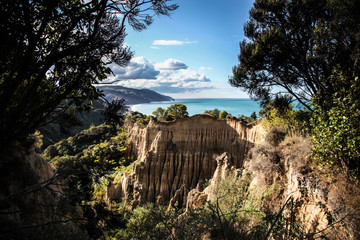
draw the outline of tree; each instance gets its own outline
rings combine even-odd
[[[0,131],[1,139],[0,146],[24,138],[42,125],[52,121],[61,113],[71,106],[75,106],[81,110],[90,110],[92,101],[103,94],[92,85],[103,81],[111,71],[107,65],[112,62],[124,67],[129,62],[133,54],[124,44],[126,21],[135,30],[140,31],[148,27],[153,21],[153,17],[157,15],[168,15],[178,7],[176,4],[169,5],[170,0],[127,0],[123,1],[111,0],[56,0],[52,1],[44,0],[35,1],[31,0],[3,0],[0,6],[0,30],[3,35],[0,46],[1,51],[0,58]]]
[[[188,114],[186,105],[177,103],[178,104],[174,104],[168,107],[166,110],[160,107],[155,111],[153,113],[154,116],[161,120],[166,121],[172,121],[181,118],[188,117]]]
[[[252,98],[260,100],[264,104],[277,95],[289,94],[305,107],[311,109],[308,104],[313,97],[317,95],[317,102],[325,109],[326,99],[338,90],[329,79],[335,66],[339,66],[345,74],[350,75],[359,74],[360,19],[358,17],[360,10],[360,2],[355,0],[342,0],[338,1],[328,0],[256,0],[250,12],[250,19],[244,27],[245,35],[249,38],[240,43],[239,65],[233,68],[233,76],[228,80],[232,86],[239,87],[248,92]]]
[[[176,119],[188,117],[188,114],[186,105],[182,104],[174,104],[167,108],[166,112],[165,110],[165,115],[166,119],[165,120],[169,121],[176,120]]]
[[[102,113],[105,119],[105,123],[108,124],[115,126],[117,125],[115,124],[122,124],[125,118],[125,114],[128,112],[128,108],[124,103],[125,99],[124,98],[120,99],[118,98],[114,98],[111,103],[109,101],[106,108]]]
[[[155,112],[154,110],[152,113],[156,118],[161,119],[165,119],[165,109],[164,109],[160,107],[158,107]]]
[[[211,115],[216,118],[220,118],[219,117],[220,112],[219,109],[215,108],[214,110],[205,110],[205,112],[203,112]]]
[[[258,119],[257,118],[257,115],[255,111],[251,114],[250,118],[254,120]]]
[[[220,112],[219,117],[221,119],[225,119],[229,114],[224,110]]]

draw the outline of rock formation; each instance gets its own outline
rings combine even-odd
[[[107,192],[107,197],[116,199],[123,198],[130,200],[157,202],[167,202],[176,197],[183,206],[186,202],[188,192],[200,183],[212,178],[217,165],[216,157],[226,152],[231,162],[238,168],[242,167],[248,152],[262,136],[262,129],[260,125],[247,125],[242,121],[235,119],[218,120],[208,115],[196,115],[188,118],[179,119],[173,122],[160,122],[152,119],[146,127],[142,127],[129,121],[125,124],[131,144],[129,151],[137,156],[138,161],[134,164],[133,172],[119,183],[110,187]]]
[[[135,204],[142,202],[162,202],[169,203],[169,207],[176,202],[190,210],[202,206],[205,201],[213,201],[216,197],[215,189],[223,189],[222,182],[232,176],[248,184],[244,191],[251,195],[251,199],[261,199],[259,208],[265,211],[269,210],[274,214],[288,214],[292,220],[300,224],[302,231],[308,239],[323,237],[330,239],[359,239],[359,224],[360,220],[358,189],[339,175],[333,174],[331,180],[311,170],[308,158],[310,147],[308,142],[302,138],[294,138],[281,143],[264,138],[264,132],[260,124],[248,125],[236,119],[217,120],[207,115],[198,115],[182,119],[172,122],[158,122],[153,118],[145,128],[128,121],[126,127],[131,144],[130,153],[135,155],[139,158],[134,164],[132,173],[124,176],[121,182],[108,187],[106,195],[111,199],[124,199]],[[209,185],[204,189],[203,185],[208,179]]]
[[[309,161],[307,157],[310,153],[309,143],[300,138],[294,138],[289,142],[284,142],[277,147],[267,142],[261,143],[250,151],[249,156],[239,174],[239,169],[234,168],[226,153],[217,159],[217,167],[211,180],[205,189],[197,188],[191,190],[188,195],[186,207],[187,211],[200,207],[205,201],[216,202],[216,191],[224,187],[222,183],[234,176],[240,176],[238,183],[244,182],[246,177],[251,176],[251,180],[246,192],[255,203],[259,199],[259,209],[269,210],[273,213],[291,216],[292,220],[300,226],[300,230],[307,239],[359,239],[360,235],[359,227],[360,219],[358,188],[353,184],[348,182],[345,177],[337,174],[332,175],[332,182],[311,170]],[[269,189],[274,190],[269,195]]]

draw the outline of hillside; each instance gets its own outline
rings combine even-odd
[[[94,102],[92,111],[88,112],[84,112],[70,117],[72,117],[71,121],[66,122],[54,123],[49,124],[39,129],[41,133],[44,137],[44,147],[46,147],[68,137],[76,134],[83,130],[88,128],[92,125],[100,125],[103,121],[103,117],[101,113],[106,107],[106,103],[101,99],[95,102]],[[170,97],[162,95],[154,91],[145,89],[141,89],[141,90],[123,87],[121,86],[100,86],[98,88],[104,91],[105,97],[110,103],[113,98],[125,98],[125,105],[132,105],[152,102],[163,101],[170,101],[175,100]]]
[[[128,105],[132,105],[152,102],[163,101],[173,101],[174,99],[168,96],[162,95],[154,91],[146,89],[138,89],[128,88],[120,86],[110,85],[112,86],[97,86],[97,88],[103,90],[105,95],[105,98],[109,101],[110,101],[115,98],[125,98],[125,103]]]

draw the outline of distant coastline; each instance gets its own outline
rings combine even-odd
[[[121,86],[115,85],[103,85],[101,86],[95,86],[99,89],[103,91],[107,100],[107,101],[111,101],[116,98],[123,98],[125,99],[125,103],[129,106],[133,105],[153,102],[162,101],[171,101],[175,100],[171,97],[163,95],[151,90],[147,89],[139,89],[129,88]]]

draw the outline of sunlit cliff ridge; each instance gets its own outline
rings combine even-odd
[[[182,204],[186,202],[188,192],[202,182],[211,178],[217,167],[216,157],[224,153],[228,153],[233,164],[237,167],[241,167],[246,157],[248,152],[263,135],[261,125],[247,125],[242,121],[233,119],[219,120],[207,115],[196,115],[189,118],[179,119],[174,122],[160,122],[152,119],[146,127],[142,127],[129,121],[125,124],[131,144],[131,152],[138,156],[138,161],[134,164],[133,173],[128,176],[119,184],[110,188],[108,194],[111,197],[117,198],[122,197],[129,198],[127,189],[131,186],[138,190],[136,194],[138,202],[143,200],[154,202],[158,199],[159,201],[166,202],[175,196]]]

